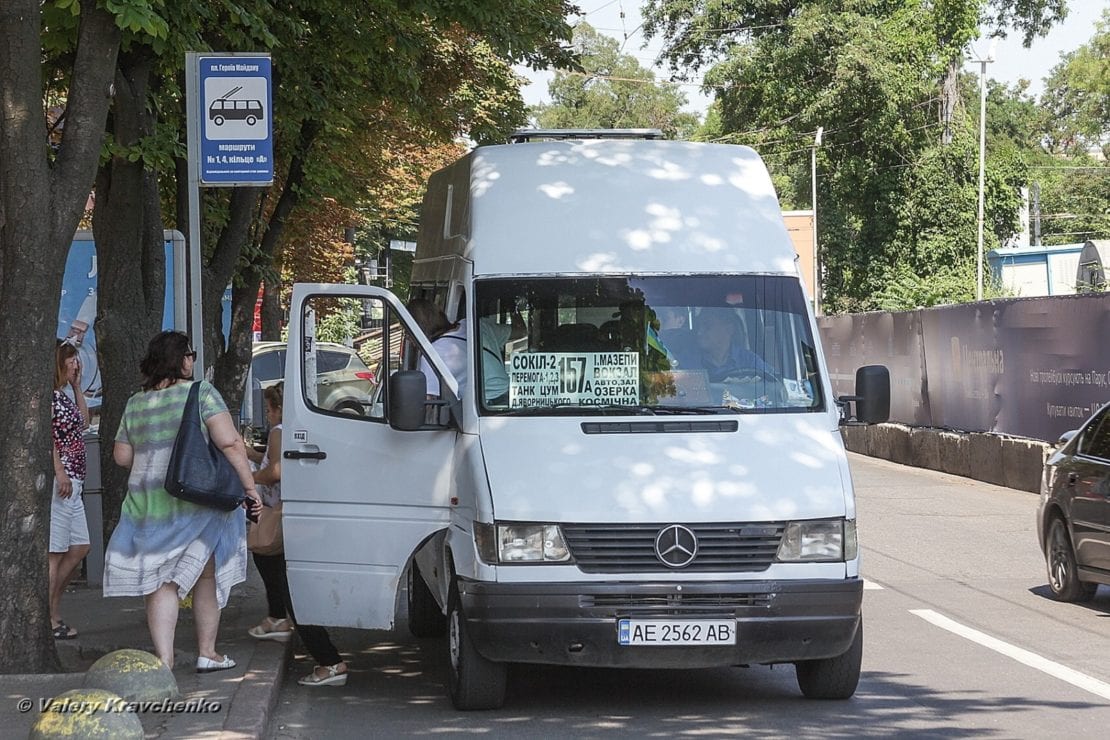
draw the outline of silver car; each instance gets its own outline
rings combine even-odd
[[[376,385],[375,375],[366,365],[354,349],[336,343],[318,342],[316,349],[318,406],[323,409],[354,415],[364,415],[369,404],[371,395]],[[252,425],[261,428],[264,424],[265,414],[261,393],[264,388],[283,380],[285,372],[286,346],[285,342],[260,342],[254,344],[249,382]]]

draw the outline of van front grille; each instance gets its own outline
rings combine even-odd
[[[693,533],[697,541],[695,558],[686,567],[676,568],[664,564],[657,555],[655,545],[658,534],[673,524],[562,524],[561,528],[570,551],[580,569],[590,573],[635,573],[684,571],[707,572],[758,572],[768,568],[776,556],[784,528],[782,523],[738,524],[682,524]]]
[[[740,616],[747,610],[768,608],[772,600],[771,593],[716,594],[662,593],[657,595],[635,594],[603,594],[581,596],[580,601],[582,607],[611,610],[613,614],[636,616],[690,616],[701,615],[712,616],[727,613]]]

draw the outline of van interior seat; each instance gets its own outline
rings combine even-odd
[[[598,328],[591,324],[585,323],[562,324],[556,327],[551,340],[551,350],[558,351],[595,351],[599,346]]]

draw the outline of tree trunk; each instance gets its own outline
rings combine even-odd
[[[115,465],[112,456],[113,442],[127,399],[139,387],[139,365],[151,337],[162,329],[165,288],[165,252],[157,173],[147,170],[141,160],[133,162],[116,155],[102,166],[97,177],[93,225],[98,258],[98,313],[95,327],[104,389],[100,421],[103,530],[105,544],[117,524],[126,487],[128,471]],[[154,133],[155,119],[147,98],[155,58],[148,48],[121,56],[116,78],[116,95],[112,112],[111,129],[119,146],[137,145],[143,137]]]
[[[222,296],[236,274],[242,252],[248,242],[250,230],[260,192],[258,188],[238,187],[232,192],[229,207],[229,218],[218,239],[212,255],[204,269],[203,308],[205,317],[204,334],[207,367],[206,372],[227,404],[234,419],[239,414],[247,368],[250,361],[250,318],[245,333],[236,333],[236,307],[242,300],[240,286],[232,287],[232,329],[226,346],[223,337]],[[227,371],[229,367],[238,371],[229,375]]]
[[[5,0],[0,3],[0,127],[0,195],[4,217],[0,232],[0,336],[5,337],[0,364],[0,425],[5,431],[0,437],[0,625],[0,673],[53,672],[59,665],[49,623],[47,553],[52,476],[51,400],[57,315],[66,257],[93,180],[109,101],[108,90],[121,35],[110,12],[97,9],[95,0],[82,0],[77,44],[66,112],[66,128],[52,166],[48,161],[42,82],[41,3],[37,0]]]
[[[274,268],[279,277],[265,281],[265,286],[261,311],[261,337],[263,341],[281,341],[281,325],[282,313],[280,293],[281,289],[280,272],[281,268],[279,255],[275,260]]]

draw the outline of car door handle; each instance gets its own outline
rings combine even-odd
[[[283,457],[290,460],[299,459],[306,459],[323,460],[327,458],[326,452],[318,451],[309,452],[294,450],[288,450],[283,452]]]
[[[1079,477],[1078,473],[1074,472],[1069,472],[1067,476],[1067,486],[1074,486],[1078,481]]]

